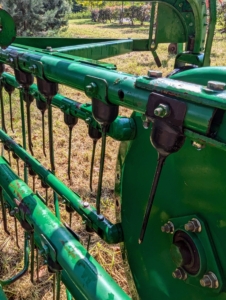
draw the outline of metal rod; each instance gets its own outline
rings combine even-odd
[[[35,192],[35,176],[32,176],[33,184],[33,192]]]
[[[26,149],[26,136],[25,119],[24,112],[23,95],[23,89],[20,89],[20,106],[21,114],[22,130],[23,147],[23,149],[27,150]],[[26,163],[24,163],[24,180],[27,184],[28,180],[28,175],[26,165]]]
[[[95,154],[96,150],[97,140],[93,140],[93,144],[92,157],[91,163],[90,174],[90,190],[92,193],[93,189],[92,185],[93,177],[93,172],[94,164]]]
[[[34,233],[31,233],[30,236],[30,240],[31,256],[31,282],[34,283],[34,258],[35,254],[34,253],[35,249],[34,245],[35,247],[34,240]]]
[[[91,234],[89,234],[87,244],[87,251],[89,251],[91,239]]]
[[[71,228],[72,224],[72,213],[69,213],[69,225]]]
[[[56,275],[54,272],[53,277],[53,300],[56,300]]]
[[[43,145],[42,143],[43,149],[43,153],[46,158],[45,143],[45,111],[41,111],[42,117],[42,137]]]
[[[155,194],[157,189],[158,183],[161,173],[164,162],[166,158],[166,156],[161,156],[163,155],[159,154],[158,159],[157,166],[154,177],[152,185],[151,191],[146,209],[145,213],[141,230],[139,239],[139,243],[140,245],[143,241],[149,219],[149,218],[154,200]]]
[[[107,127],[108,126],[104,125],[102,127],[102,138],[101,155],[100,163],[99,176],[98,187],[96,201],[96,206],[97,214],[100,214],[100,203],[101,199],[102,183],[104,167],[105,154],[106,148],[106,135]]]
[[[48,105],[48,121],[49,137],[49,150],[50,158],[51,170],[55,175],[55,170],[54,153],[54,149],[53,132],[53,124],[52,111],[52,107],[50,103]]]
[[[58,271],[56,274],[56,300],[60,300],[61,288],[61,271]]]
[[[16,244],[18,248],[20,248],[19,244],[18,235],[17,220],[15,216],[14,219],[14,224],[15,230],[16,240]]]
[[[12,93],[7,93],[9,94],[9,98],[10,112],[10,118],[11,128],[12,132],[14,132],[13,123],[13,118],[12,103]]]
[[[2,125],[2,129],[7,133],[5,121],[5,117],[4,106],[3,94],[3,90],[2,77],[0,79],[0,95],[1,111],[1,115]]]
[[[70,176],[71,168],[71,154],[72,138],[72,129],[73,129],[70,125],[69,128],[69,141],[68,156],[68,179],[71,180],[71,174]]]
[[[37,282],[39,282],[39,250],[37,246],[36,251],[36,262],[37,268],[36,268]]]
[[[26,104],[27,121],[28,140],[28,146],[30,151],[33,157],[34,154],[33,149],[32,137],[31,126],[31,120],[30,107],[31,103],[29,97],[29,93],[27,89],[24,89],[24,96]]]
[[[9,236],[10,234],[10,232],[8,230],[7,221],[7,217],[5,205],[3,197],[3,191],[1,187],[0,189],[0,199],[2,210],[2,214],[3,224],[4,230]]]

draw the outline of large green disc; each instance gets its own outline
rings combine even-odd
[[[15,23],[13,19],[5,10],[1,9],[0,10],[0,46],[3,48],[5,48],[9,46],[15,40],[16,36],[16,28]]]

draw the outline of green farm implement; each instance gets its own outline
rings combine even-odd
[[[110,300],[140,299],[145,300],[180,300],[208,300],[213,299],[226,300],[226,206],[225,202],[226,191],[225,176],[226,154],[226,67],[210,67],[210,57],[216,22],[216,1],[188,0],[166,0],[157,2],[151,1],[150,30],[148,39],[136,39],[34,38],[16,37],[16,29],[13,20],[7,12],[0,10],[0,97],[1,119],[0,139],[2,146],[0,161],[0,200],[4,232],[10,235],[8,216],[14,217],[16,242],[18,246],[17,223],[24,229],[23,252],[25,266],[12,277],[0,281],[0,299],[6,299],[7,287],[29,272],[32,283],[35,283],[35,273],[43,262],[48,266],[48,271],[53,274],[53,298],[59,300],[66,293],[67,299]],[[93,142],[88,192],[93,190],[93,176],[96,144],[101,140],[101,148],[98,181],[94,204],[84,199],[74,190],[57,178],[56,168],[53,108],[62,114],[69,131],[68,165],[64,175],[71,180],[72,150],[72,131],[78,122],[84,121],[88,127],[88,133]],[[94,233],[106,243],[120,245],[130,291],[128,296],[124,291],[89,253],[89,247],[85,248],[71,222],[72,214],[82,217],[87,232]],[[169,75],[163,78],[160,71],[150,70],[147,75],[137,76],[117,71],[116,65],[101,60],[135,51],[150,51],[157,66],[161,68],[161,58],[158,54],[158,46],[163,43],[177,45],[174,67]],[[103,213],[102,200],[102,181],[105,170],[106,143],[109,137],[120,142],[115,175],[115,202],[116,222],[111,222]],[[82,104],[63,95],[62,85],[85,93],[90,100]],[[43,137],[39,146],[42,150],[42,157],[48,156],[48,162],[44,165],[37,159],[34,144],[35,129]],[[41,115],[41,128],[32,128],[31,106],[36,106]],[[130,109],[132,113],[130,117],[119,116],[119,107]],[[15,130],[14,110],[20,115],[20,130]],[[62,221],[62,206],[69,214],[69,225]],[[37,180],[46,192],[46,197],[42,197],[35,184]],[[48,119],[48,144],[46,140],[45,119]],[[13,92],[18,90],[19,98],[17,102],[13,100]],[[10,112],[6,117],[6,104]],[[66,291],[62,290],[61,283],[65,285]],[[13,158],[18,165],[14,169]],[[48,196],[52,190],[52,199]]]

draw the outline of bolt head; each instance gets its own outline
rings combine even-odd
[[[163,75],[161,71],[159,71],[149,70],[147,75],[149,76],[147,77],[161,78],[162,78],[162,74]]]
[[[187,278],[187,273],[181,268],[177,268],[172,274],[173,278],[182,280],[186,280]]]
[[[148,129],[150,125],[150,122],[146,120],[146,121],[143,122],[143,125],[144,129]]]
[[[189,222],[185,224],[184,227],[186,231],[195,232],[201,232],[202,229],[201,224],[198,219],[194,218],[192,220],[188,221]]]
[[[84,209],[85,208],[89,207],[89,203],[88,202],[84,202],[83,205]]]
[[[90,96],[94,95],[97,91],[97,85],[95,83],[91,82],[90,84],[85,87],[85,91],[88,96],[90,95]]]
[[[155,108],[154,113],[155,116],[163,118],[169,115],[170,113],[170,109],[168,105],[164,104],[159,104],[157,108]]]
[[[194,141],[192,144],[192,146],[196,148],[197,150],[201,150],[206,146],[204,145]]]
[[[52,51],[52,47],[50,46],[49,46],[45,48],[47,49],[46,50],[51,52]]]
[[[208,272],[208,273],[204,275],[202,279],[200,281],[200,285],[204,287],[215,288],[216,290],[219,286],[219,282],[216,276],[213,272]]]
[[[209,81],[207,84],[207,88],[215,91],[224,91],[226,87],[226,84],[222,82],[214,81]]]
[[[161,228],[161,231],[165,233],[169,233],[173,234],[174,230],[174,224],[170,221],[167,222],[169,223],[165,223]]]

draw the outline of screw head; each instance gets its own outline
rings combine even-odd
[[[187,273],[181,268],[177,268],[172,274],[173,278],[182,280],[186,280],[187,278]]]
[[[47,46],[46,49],[46,50],[51,52],[53,50],[51,46]]]
[[[150,122],[147,120],[146,119],[143,123],[143,125],[144,129],[148,129],[150,125]]]
[[[174,224],[170,221],[169,221],[166,223],[161,227],[161,231],[165,233],[169,233],[173,234],[174,230]]]
[[[221,91],[225,90],[226,84],[222,82],[214,81],[209,81],[207,84],[207,88],[215,91]]]
[[[189,222],[185,224],[184,227],[186,231],[197,232],[201,232],[202,229],[201,224],[198,219],[194,218],[192,220],[188,221]]]
[[[95,83],[91,82],[90,84],[85,87],[85,92],[86,94],[91,96],[95,94],[97,91],[97,85]]]
[[[205,146],[205,145],[194,141],[192,144],[192,146],[196,148],[197,150],[201,150],[206,147]]]
[[[170,113],[170,107],[168,105],[164,104],[159,104],[157,108],[155,108],[154,113],[155,116],[163,118],[169,115]]]
[[[216,290],[219,286],[219,282],[216,275],[212,272],[208,272],[208,273],[204,275],[202,279],[200,281],[200,285],[204,287],[215,288]]]
[[[84,209],[85,208],[89,207],[89,203],[88,202],[84,202],[83,205]]]
[[[161,71],[159,71],[149,70],[147,75],[149,76],[147,77],[161,78],[162,78],[162,74],[163,75]]]

